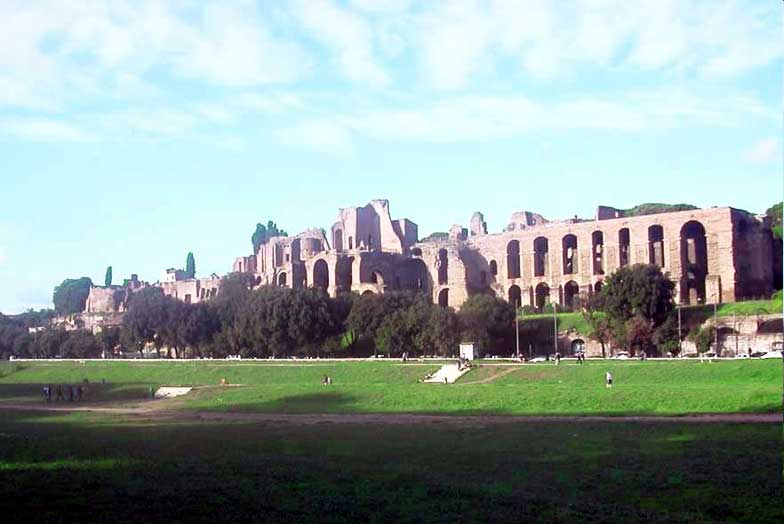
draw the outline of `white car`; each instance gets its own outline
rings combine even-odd
[[[781,350],[774,350],[776,351],[771,351],[766,353],[759,358],[763,359],[782,359],[783,355]]]
[[[616,355],[612,357],[613,359],[626,360],[630,358],[630,356],[628,352],[624,351],[619,351],[621,352],[616,353]]]

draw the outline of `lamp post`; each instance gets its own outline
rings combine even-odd
[[[517,299],[515,302],[515,325],[516,341],[516,355],[517,359],[520,359],[520,355],[519,332],[519,305],[518,307],[519,302]]]
[[[554,340],[554,354],[558,354],[558,342],[557,335],[558,337],[557,322],[557,312],[556,314],[557,307],[557,303],[553,303],[553,318]]]

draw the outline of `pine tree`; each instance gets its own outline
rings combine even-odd
[[[106,270],[105,277],[105,286],[108,286],[107,287],[112,285],[113,276],[112,271],[112,266],[108,266]]]
[[[187,256],[186,262],[186,266],[185,270],[186,278],[195,278],[196,270],[195,265],[195,261],[193,253],[189,252]]]

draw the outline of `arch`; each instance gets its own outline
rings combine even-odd
[[[492,276],[497,276],[498,272],[497,262],[495,260],[491,260],[489,263],[490,272]]]
[[[603,281],[599,280],[594,285],[594,292],[595,294],[599,294],[601,292],[603,285]]]
[[[411,252],[412,256],[419,257],[423,256],[422,255],[422,252],[421,248],[416,247],[411,250]]]
[[[602,231],[594,231],[592,234],[592,247],[593,269],[593,275],[604,275],[604,235]]]
[[[382,285],[384,285],[384,279],[382,273],[379,271],[373,271],[370,276],[370,283]]]
[[[509,301],[515,308],[519,308],[521,305],[521,288],[516,285],[512,285],[508,291],[508,297]]]
[[[287,276],[286,272],[282,272],[278,274],[277,282],[278,286],[285,287],[287,284]]]
[[[580,291],[579,286],[575,281],[568,281],[564,286],[564,307],[570,310],[574,310],[577,305],[577,299],[579,299],[579,295]]]
[[[534,276],[540,277],[545,275],[548,271],[548,259],[549,243],[547,238],[543,237],[538,237],[533,241],[534,261]]]
[[[406,290],[427,292],[431,289],[430,274],[426,265],[422,259],[409,259],[404,262],[397,271],[397,275],[400,280],[400,289]]]
[[[630,233],[629,228],[621,228],[618,233],[619,253],[619,266],[622,267],[629,265],[630,261]]]
[[[353,277],[352,272],[354,257],[339,257],[336,263],[335,278],[338,291],[350,291],[353,283]]]
[[[363,296],[370,296],[376,294],[371,290],[366,290],[360,295]]]
[[[562,238],[563,261],[563,274],[574,274],[578,272],[577,261],[577,237],[573,234],[567,234]]]
[[[322,289],[325,291],[329,288],[329,270],[327,262],[323,259],[321,259],[316,261],[313,267],[313,286],[317,288]]]
[[[511,279],[520,278],[520,248],[518,240],[512,240],[507,245],[507,278]]]
[[[339,251],[343,251],[343,231],[340,229],[335,229],[333,233],[333,245],[335,250]]]
[[[448,254],[447,250],[442,248],[438,252],[437,258],[436,265],[438,272],[438,281],[440,285],[444,285],[448,283]]]
[[[254,281],[254,286],[257,286],[261,285],[262,280],[261,276],[257,276]]]
[[[448,307],[449,305],[449,290],[448,288],[444,288],[439,292],[438,297],[438,305],[444,307]]]
[[[535,301],[536,309],[541,311],[550,301],[550,290],[549,286],[545,283],[541,283],[536,286],[535,291]]]
[[[680,257],[683,274],[681,288],[681,301],[690,304],[706,303],[706,279],[708,272],[708,261],[706,231],[704,225],[697,221],[689,221],[682,226],[680,233]]]
[[[577,339],[571,340],[571,347],[570,345],[571,353],[571,354],[575,354],[583,352],[585,349],[585,343],[583,339]]]
[[[657,265],[662,268],[665,266],[664,233],[662,225],[653,225],[648,228],[649,256],[649,263],[652,264]]]

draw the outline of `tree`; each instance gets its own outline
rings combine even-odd
[[[490,349],[501,353],[507,351],[514,347],[514,323],[516,312],[514,306],[504,300],[489,294],[478,294],[470,297],[461,307],[458,316],[463,327],[464,336],[479,344],[481,352],[487,353]]]
[[[680,351],[680,342],[682,335],[678,330],[678,323],[676,314],[670,314],[667,318],[661,325],[656,328],[653,335],[653,341],[656,347],[661,354],[665,354],[678,355]]]
[[[91,332],[86,330],[78,329],[79,330],[70,331],[64,341],[60,349],[60,355],[65,358],[94,358],[99,357],[102,349],[99,342]]]
[[[221,330],[221,325],[217,310],[211,305],[207,303],[199,303],[192,305],[187,305],[177,327],[179,334],[179,338],[185,345],[193,350],[199,358],[203,356],[203,351],[210,347],[216,335]]]
[[[98,333],[97,338],[103,353],[110,358],[113,355],[116,348],[121,345],[121,329],[116,326],[109,326],[104,328]]]
[[[612,338],[612,334],[611,323],[607,316],[595,310],[590,302],[582,311],[582,315],[590,327],[591,332],[590,336],[595,340],[600,343],[602,351],[602,358],[606,358],[606,345]]]
[[[186,258],[186,262],[185,277],[190,279],[195,278],[196,272],[195,259],[193,253],[189,252]]]
[[[127,333],[127,340],[141,350],[146,343],[155,343],[159,356],[162,342],[162,332],[169,320],[170,307],[170,301],[175,300],[166,296],[160,288],[154,287],[147,287],[132,295],[128,309],[123,317],[123,326]]]
[[[641,352],[648,355],[653,348],[653,334],[654,332],[652,322],[639,314],[626,321],[624,328],[626,346],[631,350],[632,355]]]
[[[674,308],[673,294],[674,284],[667,276],[663,274],[658,266],[646,264],[638,264],[619,268],[608,277],[596,300],[596,306],[602,310],[614,321],[626,322],[634,317],[639,316],[652,322],[655,327],[663,322]]]
[[[346,321],[348,329],[355,333],[357,337],[377,342],[379,329],[387,316],[400,309],[406,309],[413,303],[415,296],[410,293],[387,293],[383,294],[372,294],[362,295],[354,301]]]
[[[267,243],[270,238],[278,236],[289,236],[286,231],[278,229],[277,225],[272,220],[268,221],[266,227],[263,223],[258,223],[254,232],[251,237],[254,253],[258,252],[260,246]]]
[[[59,285],[55,287],[53,294],[53,300],[55,312],[60,315],[65,315],[84,311],[86,301],[93,283],[89,277],[82,277],[78,279],[66,279]]]
[[[112,275],[112,266],[108,266],[106,270],[105,277],[105,286],[108,286],[107,287],[112,285],[113,276]]]
[[[705,326],[696,326],[689,332],[688,339],[694,343],[699,354],[703,354],[709,351],[712,343],[714,342],[715,336],[715,327],[712,325],[707,325]]]
[[[774,237],[778,239],[782,239],[782,219],[783,207],[784,203],[780,202],[772,206],[766,210],[766,214],[771,220],[771,225]]]

